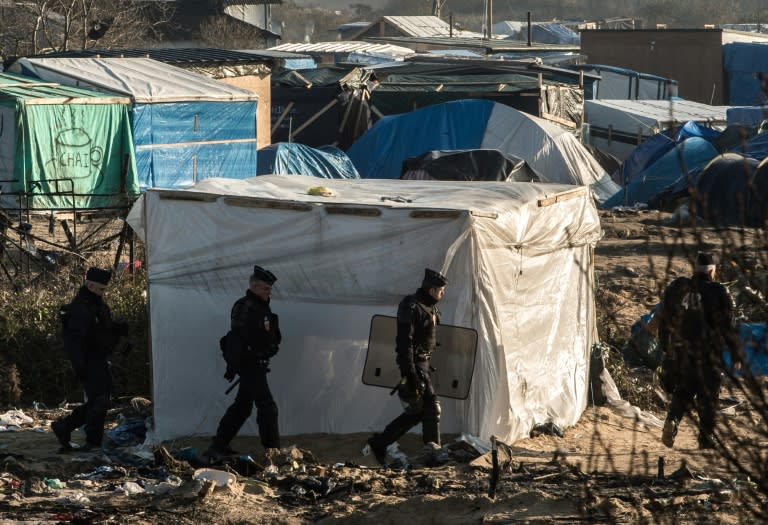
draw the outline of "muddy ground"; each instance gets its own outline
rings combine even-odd
[[[19,407],[30,420],[0,433],[0,525],[17,523],[226,524],[257,523],[411,523],[416,524],[613,522],[620,523],[756,523],[765,503],[765,488],[756,491],[755,479],[765,475],[765,411],[752,405],[729,381],[721,392],[724,446],[713,451],[699,451],[692,421],[683,422],[674,450],[662,446],[659,428],[607,407],[588,407],[577,425],[563,430],[563,435],[545,434],[498,447],[499,477],[494,485],[491,456],[480,446],[447,435],[442,454],[424,455],[418,435],[410,434],[399,443],[409,462],[381,469],[371,457],[360,454],[367,434],[285,436],[282,455],[267,460],[256,438],[236,438],[232,446],[254,461],[233,460],[219,469],[232,471],[234,482],[216,488],[193,476],[198,465],[192,452],[205,450],[206,439],[178,440],[158,448],[109,441],[106,451],[60,454],[48,424],[65,409]],[[629,336],[630,326],[657,303],[663,286],[676,276],[688,274],[696,249],[722,249],[750,260],[749,272],[764,273],[765,243],[759,232],[723,231],[689,225],[679,229],[665,213],[634,211],[600,212],[605,235],[596,248],[595,264],[600,335],[617,353]],[[110,414],[111,426],[124,426],[147,412],[145,404],[124,402]],[[648,370],[628,370],[629,384],[654,392]],[[657,397],[644,408],[663,420],[663,401]],[[729,279],[738,282],[742,268],[730,270]],[[740,312],[761,315],[751,302]],[[745,455],[728,459],[736,449]],[[665,463],[660,473],[659,458]]]

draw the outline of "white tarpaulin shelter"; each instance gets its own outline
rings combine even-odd
[[[426,266],[445,272],[450,282],[441,307],[444,323],[476,329],[479,336],[474,375],[468,400],[443,399],[442,432],[468,432],[486,438],[493,434],[507,442],[526,436],[533,425],[550,419],[562,426],[575,424],[587,403],[589,350],[596,336],[593,292],[593,250],[600,233],[599,217],[587,187],[531,183],[358,180],[321,180],[333,197],[311,196],[307,191],[321,179],[297,175],[268,175],[246,180],[208,179],[187,190],[149,190],[133,207],[127,221],[146,242],[150,307],[154,417],[158,439],[198,434],[211,435],[234,395],[225,396],[224,364],[217,341],[228,330],[230,307],[245,291],[254,263],[269,269],[277,275],[271,308],[279,315],[283,339],[279,354],[272,361],[269,382],[280,411],[280,430],[283,435],[313,432],[351,433],[380,430],[402,407],[382,389],[361,384],[371,317],[375,314],[394,315],[401,297],[418,289]],[[250,418],[240,434],[256,435],[255,418]]]

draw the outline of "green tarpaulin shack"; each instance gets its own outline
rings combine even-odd
[[[6,73],[0,75],[0,205],[4,208],[21,208],[63,210],[125,207],[135,199],[139,191],[128,111],[130,100],[124,97],[105,95],[86,90]]]

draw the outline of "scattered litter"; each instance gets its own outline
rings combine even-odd
[[[135,482],[129,481],[123,484],[121,488],[125,494],[129,496],[132,495],[143,493],[145,492],[144,488]]]
[[[102,465],[92,472],[74,475],[75,479],[101,480],[108,479],[118,479],[126,476],[127,472],[125,468],[121,467],[113,467],[106,465]]]
[[[46,486],[52,489],[58,490],[64,488],[64,486],[60,480],[56,478],[48,479],[50,478],[44,478],[43,481]]]
[[[82,492],[77,492],[77,493],[64,496],[61,497],[56,500],[59,503],[76,505],[81,507],[85,507],[91,503],[89,498],[85,496]]]
[[[211,481],[215,483],[215,486],[220,487],[236,482],[236,476],[231,473],[209,468],[196,469],[192,477],[194,479],[200,479],[206,481]]]
[[[455,440],[458,441],[465,442],[469,444],[480,454],[484,454],[491,451],[491,445],[490,441],[487,441],[477,437],[471,435],[467,433],[463,433]]]
[[[308,194],[311,195],[316,196],[331,197],[335,196],[334,192],[328,188],[321,186],[311,187],[308,190]]]
[[[146,437],[147,431],[145,420],[137,418],[130,418],[107,432],[108,438],[114,442],[118,446],[129,446],[143,443]]]
[[[21,425],[33,423],[34,420],[30,417],[25,415],[22,410],[10,410],[0,415],[0,425],[13,426],[20,427]]]
[[[535,437],[541,435],[550,435],[562,438],[564,434],[561,428],[551,420],[544,423],[534,425],[530,432],[530,437]]]

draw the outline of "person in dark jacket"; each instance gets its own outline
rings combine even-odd
[[[383,432],[374,434],[367,442],[378,462],[385,465],[388,446],[396,441],[414,426],[422,423],[422,440],[428,447],[439,448],[440,442],[439,424],[440,416],[440,405],[434,390],[431,377],[431,357],[436,348],[436,332],[440,317],[440,312],[436,305],[444,296],[447,279],[440,273],[430,269],[425,269],[425,274],[420,288],[413,294],[407,296],[399,303],[397,315],[396,361],[401,373],[401,381],[397,388],[398,395],[404,407],[404,412],[387,425]]]
[[[724,286],[716,281],[716,259],[712,253],[700,253],[696,260],[693,278],[682,277],[673,281],[665,290],[662,302],[659,323],[660,344],[664,355],[662,367],[662,384],[673,395],[662,433],[662,442],[668,447],[672,448],[682,417],[694,406],[699,422],[699,449],[714,448],[715,416],[718,404],[722,373],[725,369],[722,350],[727,346],[735,362],[742,361],[738,333],[735,327],[732,302]]]
[[[257,422],[261,442],[266,451],[280,448],[278,421],[278,409],[270,391],[267,380],[269,361],[278,351],[281,338],[278,316],[270,310],[270,297],[273,284],[277,279],[272,272],[256,265],[249,281],[249,288],[244,296],[236,301],[231,312],[231,344],[235,347],[226,358],[228,362],[226,377],[231,381],[237,373],[240,377],[239,387],[235,400],[227,410],[219,423],[216,435],[205,455],[212,459],[237,453],[229,445],[251,413],[255,404],[257,411]]]
[[[64,308],[62,315],[64,348],[72,364],[77,377],[84,387],[86,402],[78,406],[68,415],[53,422],[51,426],[61,446],[63,451],[72,449],[70,432],[85,424],[86,444],[78,448],[87,450],[101,447],[107,411],[110,407],[112,387],[112,379],[110,358],[114,347],[120,336],[127,335],[127,325],[113,321],[109,307],[103,302],[103,296],[111,278],[111,271],[93,267],[87,270],[85,283],[79,290],[72,302]]]

